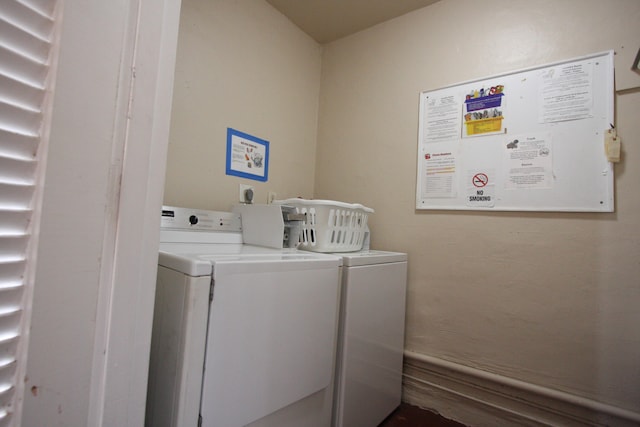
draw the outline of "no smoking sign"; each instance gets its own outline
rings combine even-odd
[[[469,173],[470,181],[469,181],[471,185],[468,186],[466,201],[467,206],[474,207],[493,207],[495,204],[495,191],[493,183],[490,183],[490,172],[476,172]]]
[[[472,177],[472,182],[475,187],[480,188],[484,187],[488,184],[489,180],[487,174],[483,173],[477,173]]]

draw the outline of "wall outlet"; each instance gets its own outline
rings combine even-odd
[[[252,185],[240,184],[239,189],[239,201],[242,203],[249,203],[249,204],[253,202],[255,194],[255,190],[253,186]]]

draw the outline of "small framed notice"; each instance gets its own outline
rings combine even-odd
[[[269,141],[264,140],[247,134],[231,128],[227,128],[227,143],[226,174],[264,182],[268,181],[269,145]]]

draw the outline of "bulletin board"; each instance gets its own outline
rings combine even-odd
[[[463,210],[612,212],[614,208],[614,183],[613,166],[606,157],[604,147],[605,135],[614,123],[614,77],[613,50],[583,57],[467,82],[420,93],[416,209]]]

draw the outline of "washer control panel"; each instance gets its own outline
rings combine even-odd
[[[240,215],[229,212],[213,211],[184,208],[167,206],[163,206],[162,210],[161,225],[161,229],[184,230],[211,231],[231,231],[238,232],[242,230]]]

